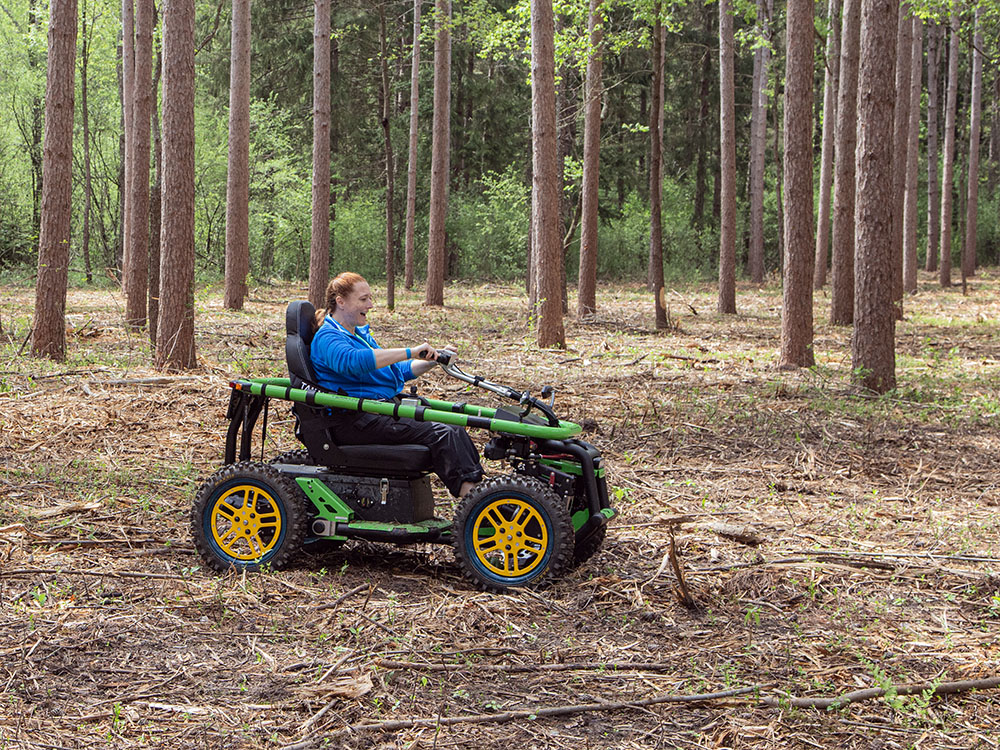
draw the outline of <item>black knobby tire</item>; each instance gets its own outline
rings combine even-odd
[[[297,449],[282,453],[269,460],[267,464],[279,464],[300,465],[315,466],[316,462],[306,449]]]
[[[196,496],[191,516],[192,534],[196,548],[207,565],[217,571],[236,570],[256,570],[266,566],[275,569],[287,567],[301,549],[306,535],[308,519],[305,497],[292,479],[266,464],[247,461],[223,467],[203,483]]]
[[[546,578],[558,577],[573,565],[574,535],[571,519],[564,501],[544,484],[536,479],[511,474],[478,484],[461,502],[455,514],[453,531],[456,554],[464,574],[485,590],[501,592],[507,589],[532,585]]]

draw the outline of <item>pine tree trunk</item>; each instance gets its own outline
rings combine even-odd
[[[579,259],[577,316],[582,317],[596,311],[596,277],[598,246],[599,198],[599,174],[602,85],[603,29],[604,20],[602,0],[590,0],[588,24],[590,43],[586,74],[584,112],[584,147],[581,204],[581,226]]]
[[[80,84],[84,171],[84,210],[82,230],[82,250],[86,282],[89,285],[93,283],[92,265],[90,252],[91,214],[93,199],[93,190],[90,147],[89,110],[88,99],[89,71],[88,73],[90,49],[89,38],[92,32],[87,22],[87,0],[83,0],[80,15],[81,73]]]
[[[565,347],[558,265],[562,257],[562,240],[559,229],[561,180],[558,162],[554,46],[554,20],[551,0],[535,0],[531,5],[531,53],[533,174],[534,244],[537,261],[537,283],[538,309],[537,343],[540,348]]]
[[[312,186],[312,224],[310,254],[309,289],[309,300],[318,309],[325,306],[325,291],[329,279],[331,190],[330,168],[331,116],[331,56],[330,52],[331,8],[330,0],[314,0],[313,63],[313,163]]]
[[[983,37],[981,31],[981,5],[975,7],[975,27],[973,44],[970,101],[970,120],[965,237],[963,253],[963,277],[970,277],[974,275],[977,263],[977,221],[982,100],[983,56]]]
[[[431,175],[428,259],[425,304],[439,306],[444,305],[445,252],[445,236],[448,201],[450,162],[450,73],[451,43],[450,38],[451,0],[436,0],[435,15],[435,43]]]
[[[27,143],[31,164],[32,212],[32,230],[40,235],[40,220],[42,196],[44,185],[43,152],[43,114],[44,103],[42,98],[36,95],[32,99],[31,112],[30,139]],[[42,4],[37,0],[28,0],[28,25],[31,35],[40,36],[40,13]],[[28,68],[34,74],[42,62],[34,44],[28,47]]]
[[[895,75],[895,98],[893,144],[893,182],[892,285],[894,314],[898,320],[903,318],[903,228],[907,162],[905,157],[908,141],[910,86],[910,67],[912,43],[912,20],[908,17],[908,4],[900,4],[897,13],[897,25]]]
[[[735,281],[736,182],[735,175],[735,100],[734,77],[734,40],[732,6],[731,0],[720,0],[719,6],[720,76],[720,203],[721,219],[720,228],[718,312],[726,314],[736,314]]]
[[[195,15],[194,0],[165,0],[162,6],[163,20],[163,121],[162,144],[163,158],[160,287],[160,303],[155,363],[158,369],[179,370],[196,366],[194,335],[194,120],[194,37]]]
[[[385,5],[380,5],[379,10],[381,107],[380,118],[384,139],[384,157],[386,177],[385,220],[386,224],[385,249],[386,289],[386,305],[389,310],[395,310],[395,270],[394,197],[394,157],[392,148],[390,123],[392,94],[389,77],[386,21],[385,16]]]
[[[836,125],[834,201],[831,253],[831,300],[830,323],[836,325],[850,325],[853,321],[855,250],[855,205],[857,97],[860,31],[860,14],[861,0],[844,0]]]
[[[224,307],[233,310],[242,310],[247,293],[247,276],[249,272],[249,136],[251,9],[251,0],[233,0],[232,9],[229,123],[229,143],[227,177],[225,273]]]
[[[812,283],[814,254],[812,141],[813,123],[813,59],[812,42],[814,30],[813,15],[813,0],[789,0],[787,8],[784,162],[785,200],[785,247],[780,368],[810,367],[814,364],[813,345]]]
[[[132,106],[130,145],[132,153],[129,170],[130,176],[128,196],[129,215],[128,222],[129,232],[126,247],[123,275],[125,291],[125,316],[127,325],[140,328],[146,324],[148,284],[150,128],[152,72],[153,0],[135,0],[135,30],[133,88],[128,98]]]
[[[940,252],[940,189],[938,169],[939,157],[938,141],[939,81],[940,76],[941,36],[942,29],[940,25],[933,23],[927,27],[927,83],[928,97],[927,120],[927,195],[927,235],[925,265],[925,270],[929,272],[937,271]]]
[[[917,251],[919,212],[918,199],[919,177],[919,134],[922,67],[922,24],[918,16],[912,18],[909,102],[909,112],[908,135],[906,151],[906,180],[903,227],[903,288],[905,293],[915,293],[917,289]]]
[[[822,146],[820,176],[819,199],[813,284],[815,289],[820,289],[826,284],[830,234],[831,197],[833,177],[834,135],[836,115],[837,88],[839,73],[839,54],[840,0],[829,0],[828,9],[829,32],[827,37],[825,75],[822,118]]]
[[[156,346],[158,327],[160,289],[160,242],[162,226],[162,143],[157,97],[162,66],[162,49],[158,51],[151,91],[151,124],[153,140],[154,177],[150,195],[150,249],[149,256],[148,325],[149,339],[154,350]]]
[[[647,285],[654,297],[655,321],[656,328],[666,327],[666,316],[662,301],[662,290],[664,286],[662,239],[662,138],[660,112],[664,109],[661,97],[664,66],[661,41],[663,28],[660,18],[661,4],[657,1],[654,7],[654,19],[651,37],[651,55],[653,75],[649,113],[649,127],[650,141],[649,164],[650,237],[647,274]]]
[[[36,294],[31,352],[35,356],[44,356],[59,361],[65,360],[65,315],[72,209],[72,193],[74,82],[77,27],[77,0],[51,0],[48,33],[48,52],[45,105],[45,125],[42,160],[43,172]]]
[[[750,163],[749,167],[750,241],[748,256],[748,268],[751,281],[756,284],[762,284],[764,280],[764,247],[763,224],[765,161],[767,118],[767,88],[770,53],[771,21],[768,2],[757,0],[757,20],[758,34],[768,43],[758,46],[754,53],[754,63],[750,134]]]
[[[122,153],[122,160],[120,188],[121,220],[121,250],[120,264],[122,275],[122,290],[127,296],[128,274],[131,236],[130,229],[132,215],[131,208],[131,191],[134,156],[133,150],[134,128],[132,124],[135,69],[135,59],[134,44],[135,39],[134,0],[122,0],[122,58],[121,99],[124,147]]]
[[[946,288],[951,286],[952,227],[953,213],[955,140],[958,81],[959,49],[959,18],[957,11],[952,13],[949,31],[949,50],[948,73],[946,88],[945,126],[944,135],[941,194],[939,284]]]
[[[413,0],[414,15],[411,66],[410,109],[408,151],[407,186],[404,262],[404,285],[407,290],[412,289],[414,282],[415,223],[418,141],[419,83],[421,12],[421,0]]]
[[[883,393],[895,387],[894,331],[895,325],[892,292],[893,159],[894,97],[885,95],[895,85],[893,56],[885,51],[894,49],[897,30],[897,3],[893,0],[862,0],[858,100],[857,185],[856,227],[857,242],[854,329],[852,340],[852,366],[856,382],[872,391]]]

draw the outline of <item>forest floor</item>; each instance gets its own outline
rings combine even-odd
[[[375,309],[372,325],[383,344],[453,343],[467,370],[532,391],[552,383],[560,415],[586,425],[585,437],[604,451],[617,515],[601,552],[570,574],[538,590],[502,595],[480,593],[464,579],[449,547],[360,544],[304,557],[291,570],[253,575],[213,575],[192,549],[189,517],[194,491],[222,462],[230,377],[283,375],[284,305],[306,293],[302,286],[255,286],[244,313],[225,311],[219,289],[200,290],[196,299],[198,370],[175,376],[154,371],[145,336],[125,331],[118,291],[71,289],[68,299],[68,360],[59,364],[26,357],[33,289],[0,287],[0,748],[567,748],[994,748],[1000,746],[1000,688],[932,695],[939,685],[1000,676],[1000,271],[986,268],[962,289],[942,290],[926,275],[897,329],[897,391],[880,398],[851,387],[850,328],[828,326],[828,295],[816,295],[815,368],[779,371],[780,288],[738,288],[738,316],[718,316],[712,285],[680,285],[670,290],[671,331],[653,331],[651,297],[639,286],[602,286],[598,314],[583,322],[567,317],[567,350],[537,351],[519,288],[494,285],[447,287],[445,309],[423,308],[418,292],[399,294],[396,312]],[[286,411],[272,408],[265,457],[297,447]],[[423,395],[494,403],[439,373],[421,385]],[[834,697],[863,688],[886,688],[888,694],[826,710],[803,706],[798,699]],[[671,539],[694,606],[682,605],[670,557]],[[438,486],[439,516],[451,514],[451,502]]]

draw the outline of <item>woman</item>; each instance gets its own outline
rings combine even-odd
[[[361,398],[389,400],[399,394],[405,381],[418,377],[435,366],[437,351],[426,342],[410,347],[382,349],[368,331],[367,314],[374,306],[369,285],[358,273],[345,272],[332,279],[326,290],[326,308],[316,311],[316,331],[310,347],[311,359],[319,384],[330,391]],[[483,471],[475,446],[464,429],[455,426],[346,410],[333,410],[330,428],[337,444],[344,445],[421,444],[430,448],[434,469],[453,496],[462,497],[483,477]]]

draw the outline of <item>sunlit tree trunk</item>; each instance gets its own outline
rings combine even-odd
[[[909,3],[899,4],[897,15],[897,33],[895,51],[895,98],[893,144],[893,180],[892,285],[894,312],[898,320],[903,317],[903,240],[904,206],[907,162],[905,157],[908,141],[910,86],[910,68],[912,41],[912,24],[909,14]]]
[[[926,127],[927,131],[927,195],[927,235],[925,269],[929,272],[937,271],[940,252],[940,190],[938,168],[939,154],[938,143],[939,75],[941,47],[941,26],[933,23],[927,27],[927,83],[928,99]]]
[[[786,250],[784,264],[780,368],[809,367],[814,364],[813,343],[812,288],[814,251],[813,214],[812,121],[813,85],[813,0],[789,0],[787,8],[784,163],[785,207],[784,233]]]
[[[330,244],[330,209],[331,205],[330,150],[331,109],[330,90],[331,61],[330,50],[331,10],[330,0],[315,0],[314,8],[313,57],[313,162],[312,185],[312,224],[310,254],[309,289],[309,300],[318,309],[325,306],[325,291],[329,278]]]
[[[599,168],[601,117],[602,83],[603,31],[604,18],[602,0],[590,0],[588,28],[590,36],[590,53],[588,57],[585,87],[584,118],[584,151],[583,158],[581,226],[579,259],[577,315],[581,317],[596,311],[596,278],[598,243]]]
[[[414,13],[411,69],[409,135],[408,149],[407,191],[404,261],[404,287],[409,290],[413,287],[414,274],[415,223],[416,201],[418,130],[420,41],[421,19],[421,0],[413,0],[413,9]]]
[[[949,56],[946,92],[945,123],[943,152],[941,195],[939,281],[942,287],[951,287],[951,272],[954,171],[959,53],[959,16],[957,11],[952,11],[949,32]]]
[[[822,144],[818,215],[816,233],[816,246],[813,284],[816,289],[822,288],[826,283],[830,236],[831,195],[833,178],[834,136],[836,116],[837,87],[839,72],[839,54],[840,0],[829,0],[828,9],[829,28],[826,46],[826,58],[822,118]]]
[[[163,127],[162,140],[163,160],[160,288],[160,302],[155,364],[159,369],[178,370],[196,366],[194,335],[194,152],[194,37],[195,15],[194,0],[165,0],[162,6],[163,20]]]
[[[45,124],[42,160],[43,171],[35,310],[31,352],[35,356],[44,356],[59,361],[65,360],[65,315],[72,209],[72,185],[75,58],[77,31],[77,0],[51,0],[48,34],[48,52],[45,105]]]
[[[562,238],[559,230],[561,181],[558,160],[558,135],[556,119],[554,40],[554,20],[551,0],[535,0],[531,5],[531,54],[532,122],[534,243],[537,260],[537,283],[538,309],[537,343],[540,348],[565,347],[565,336],[562,315],[559,264],[562,258]]]
[[[445,228],[448,206],[450,159],[450,79],[451,39],[450,35],[451,11],[451,0],[437,0],[435,10],[435,40],[431,175],[428,259],[425,304],[439,306],[444,304],[445,250]]]
[[[770,3],[766,0],[757,0],[757,23],[758,33],[765,42],[755,49],[754,58],[750,135],[749,195],[750,211],[750,239],[748,255],[748,269],[750,278],[756,285],[764,282],[764,243],[763,220],[766,137],[767,119],[767,89],[770,54],[771,24]]]
[[[855,240],[855,168],[858,70],[860,30],[860,0],[845,0],[843,9],[836,131],[833,226],[831,249],[831,303],[830,322],[835,325],[850,325],[853,321]]]
[[[232,11],[229,116],[229,143],[227,177],[225,276],[224,307],[233,310],[242,310],[247,293],[247,276],[249,272],[249,139],[251,0],[233,0]]]
[[[854,323],[855,327],[852,339],[852,366],[855,382],[880,394],[895,387],[894,329],[895,325],[892,292],[892,257],[893,169],[892,165],[894,97],[885,95],[894,85],[894,55],[886,51],[896,49],[897,0],[861,0],[861,35],[858,92],[857,193],[856,220],[857,249]]]
[[[905,293],[914,293],[917,289],[917,254],[919,210],[918,201],[919,175],[919,134],[922,67],[922,25],[920,19],[915,15],[912,19],[909,102],[909,117],[906,153],[906,183],[903,228],[903,288]]]
[[[720,0],[719,6],[720,78],[720,157],[721,179],[720,201],[721,217],[720,229],[718,309],[719,313],[736,314],[735,283],[736,184],[735,177],[735,105],[734,72],[734,40],[732,6],[731,0]]]
[[[963,253],[963,278],[974,275],[977,262],[977,222],[982,101],[983,55],[983,36],[981,32],[981,23],[982,5],[975,5],[975,27],[972,52],[972,63],[970,101],[970,121],[965,238]]]

